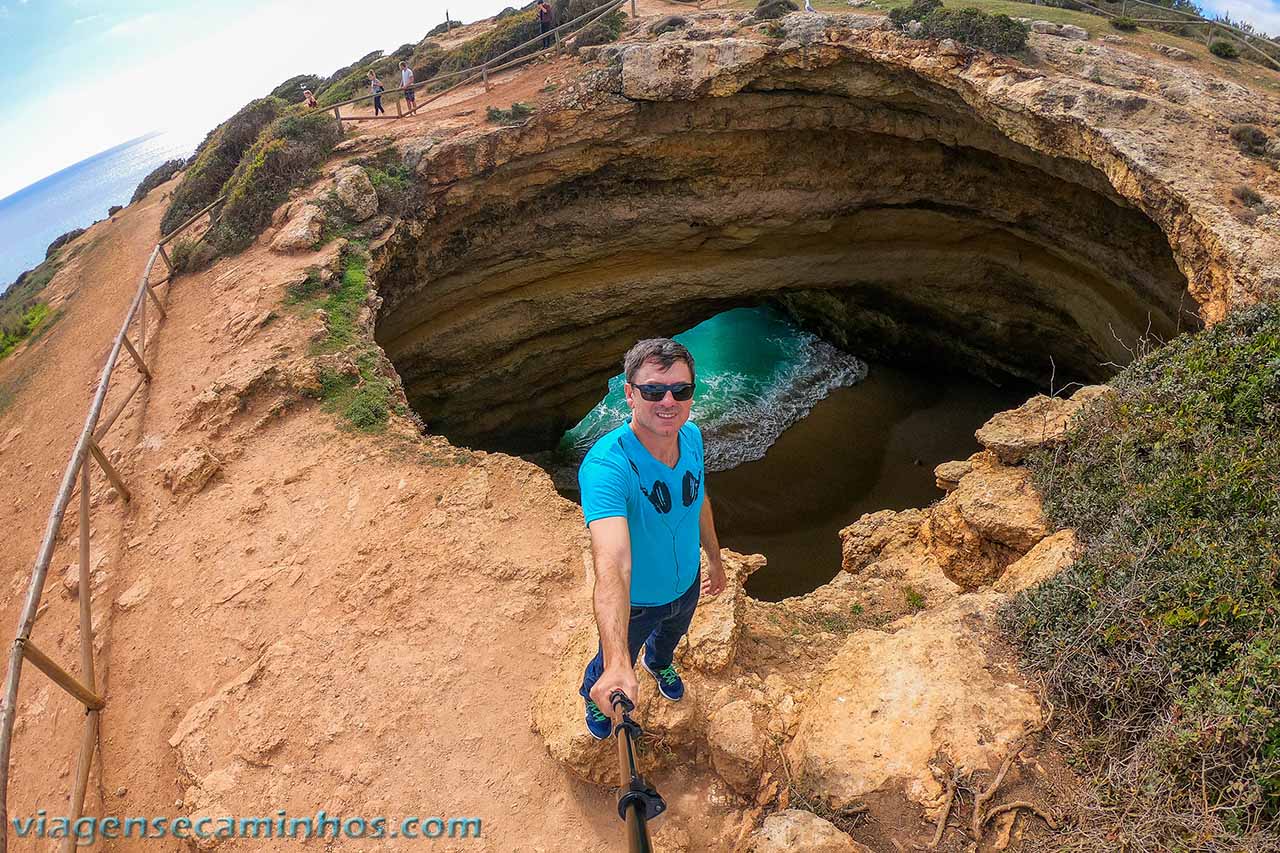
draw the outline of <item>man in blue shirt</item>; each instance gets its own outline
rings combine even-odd
[[[611,732],[608,697],[619,688],[634,702],[638,688],[634,665],[641,645],[646,649],[642,664],[666,699],[680,701],[685,689],[672,661],[676,645],[688,630],[700,594],[714,596],[724,589],[725,579],[709,498],[705,495],[703,439],[696,425],[688,421],[694,388],[694,359],[685,347],[669,338],[640,340],[624,357],[625,395],[632,419],[598,439],[578,470],[584,517],[590,532],[595,573],[593,604],[600,640],[597,654],[586,668],[580,692],[586,703],[586,724],[593,737],[604,740]],[[700,578],[700,547],[707,552],[709,576]]]

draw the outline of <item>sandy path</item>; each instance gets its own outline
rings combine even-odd
[[[10,639],[15,629],[45,524],[70,453],[80,432],[109,347],[135,291],[140,274],[158,234],[158,223],[167,203],[162,197],[173,187],[166,185],[111,219],[94,225],[66,251],[79,250],[48,287],[45,297],[62,313],[55,324],[37,341],[0,362],[0,388],[13,389],[12,402],[0,416],[0,478],[13,498],[0,504],[0,524],[4,531],[4,546],[0,551],[0,570],[7,582],[0,586],[0,624]],[[30,665],[24,669],[14,747],[9,805],[11,815],[27,815],[42,807],[58,813],[66,808],[82,716],[81,707]],[[74,673],[79,673],[78,604],[62,587],[62,568],[76,559],[76,503],[72,501],[42,597],[44,609],[32,636],[39,646]],[[114,575],[125,511],[103,485],[103,476],[94,469],[91,564],[109,576]],[[147,393],[144,388],[102,445],[113,455],[137,442],[136,413]],[[109,595],[95,596],[95,622],[102,642],[109,636]],[[125,363],[116,372],[105,412],[137,376]],[[99,664],[99,681],[106,676],[105,660]]]

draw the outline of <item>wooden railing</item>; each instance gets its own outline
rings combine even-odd
[[[1257,47],[1249,41],[1260,37],[1227,23],[1209,20],[1198,14],[1153,3],[1143,0],[1118,0],[1121,4],[1121,10],[1118,14],[1091,4],[1082,0],[1073,0],[1076,4],[1096,12],[1107,18],[1128,17],[1129,4],[1152,8],[1162,12],[1185,16],[1181,18],[1133,18],[1134,23],[1152,25],[1206,26],[1205,44],[1207,48],[1218,30],[1223,30],[1225,36],[1233,39],[1259,56],[1275,69],[1280,70],[1280,60]],[[1280,48],[1278,44],[1270,43],[1273,48]]]
[[[630,1],[632,18],[636,15],[635,0],[608,0],[602,4],[577,17],[508,50],[474,67],[435,76],[425,81],[414,83],[410,86],[386,90],[378,95],[366,94],[311,110],[307,115],[331,111],[340,125],[345,121],[363,121],[395,120],[410,117],[430,103],[464,86],[480,81],[489,89],[489,75],[503,71],[552,52],[560,52],[589,26]],[[411,89],[415,91],[424,90],[455,78],[461,79],[414,106],[412,110],[404,111],[400,99],[395,99],[396,115],[355,116],[341,114],[341,107],[371,102],[374,97],[386,97]],[[521,57],[517,54],[550,37],[553,44]],[[576,28],[576,33],[568,34]]]
[[[131,493],[101,447],[102,440],[140,388],[151,381],[153,375],[145,360],[147,352],[147,305],[149,301],[158,315],[154,325],[157,329],[167,315],[157,289],[166,284],[165,297],[170,292],[175,271],[165,246],[208,213],[212,225],[216,207],[225,199],[219,198],[180,225],[156,244],[147,261],[136,292],[108,354],[83,427],[62,478],[36,558],[9,659],[0,717],[0,853],[7,853],[9,822],[7,797],[16,708],[23,662],[30,662],[84,706],[86,713],[68,815],[72,828],[81,815],[93,757],[97,745],[99,714],[106,702],[95,680],[89,556],[90,522],[90,457],[102,469],[110,484],[126,503],[131,499]],[[79,489],[79,559],[78,563],[80,651],[80,674],[77,678],[32,642],[31,635],[38,615],[42,592],[63,519],[77,485]],[[140,375],[107,417],[101,416],[122,350],[126,351]],[[155,284],[149,280],[158,259],[164,263],[168,274]],[[74,850],[77,840],[73,831],[61,843],[63,853]],[[130,339],[130,330],[137,320],[135,339]]]

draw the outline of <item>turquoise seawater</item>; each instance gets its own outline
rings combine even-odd
[[[806,416],[812,407],[835,389],[857,383],[866,377],[867,364],[801,329],[776,310],[764,307],[734,309],[717,315],[674,337],[688,348],[696,361],[697,385],[691,416],[705,434],[708,470],[721,471],[761,457],[786,429]],[[559,449],[577,461],[601,435],[630,419],[623,392],[623,375],[611,378],[607,395],[583,420],[566,434]]]

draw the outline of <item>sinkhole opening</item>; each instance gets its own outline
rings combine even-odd
[[[827,342],[772,305],[756,305],[722,312],[673,337],[688,347],[696,362],[698,389],[689,418],[702,430],[705,444],[707,493],[712,499],[720,544],[737,552],[763,554],[769,563],[749,578],[746,592],[758,599],[772,601],[806,593],[827,582],[841,569],[839,530],[867,512],[925,506],[940,496],[932,471],[941,462],[965,458],[980,449],[973,432],[994,413],[1021,404],[1036,388],[1013,378],[1000,386],[963,372],[864,360]],[[597,439],[629,420],[621,372],[609,380],[607,394],[562,439],[554,452],[529,456],[549,471],[561,495],[581,503],[576,470]]]

